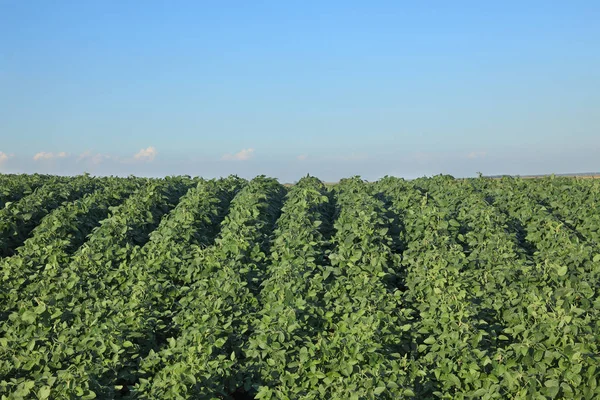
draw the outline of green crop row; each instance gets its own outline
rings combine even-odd
[[[251,328],[252,333],[243,348],[244,360],[254,374],[251,378],[252,388],[260,398],[297,398],[307,390],[301,387],[304,371],[311,358],[308,348],[323,327],[322,299],[319,295],[324,289],[324,265],[328,264],[326,252],[329,245],[328,240],[332,230],[333,206],[327,189],[317,178],[305,177],[292,187],[287,195],[274,235],[269,262],[259,298],[260,308],[254,317]]]
[[[0,257],[5,257],[14,254],[16,248],[23,244],[31,232],[40,222],[43,217],[66,202],[74,200],[102,186],[104,180],[83,175],[74,179],[58,177],[49,178],[44,184],[36,188],[31,194],[24,197],[20,200],[6,205],[0,211]]]
[[[136,180],[123,181],[107,182],[105,187],[88,194],[74,202],[66,203],[53,211],[41,220],[40,224],[31,232],[31,237],[25,241],[24,245],[16,249],[16,255],[0,260],[0,269],[2,276],[0,283],[0,293],[3,311],[6,315],[21,303],[36,295],[35,287],[54,277],[63,264],[68,262],[71,255],[77,248],[83,244],[93,229],[104,219],[109,215],[110,208],[121,203],[140,183]]]
[[[407,181],[389,176],[372,183],[354,177],[329,186],[309,175],[288,188],[263,175],[249,181],[234,177],[210,180],[186,177],[155,179],[0,175],[0,399],[61,399],[82,398],[239,400],[243,399],[595,399],[600,397],[600,252],[599,229],[600,185],[598,181],[551,178],[537,180],[476,178],[457,180],[444,175]]]
[[[248,374],[240,360],[242,356],[241,349],[248,337],[251,318],[259,306],[255,295],[263,278],[271,232],[279,213],[285,190],[277,181],[262,177],[257,177],[248,183],[233,199],[227,215],[221,225],[221,229],[214,245],[196,253],[184,269],[193,269],[191,285],[182,287],[177,308],[173,317],[174,329],[179,332],[177,336],[169,338],[163,348],[156,352],[152,351],[141,363],[142,373],[146,375],[135,389],[135,394],[141,398],[210,398],[217,395],[226,396],[238,390],[249,389],[249,383],[245,378]]]
[[[117,354],[119,350],[113,342],[90,342],[87,338],[102,327],[95,324],[103,316],[111,302],[126,300],[112,296],[118,292],[119,279],[128,279],[128,269],[117,268],[146,242],[148,235],[158,224],[162,216],[172,208],[179,198],[193,184],[189,179],[177,178],[149,182],[133,194],[93,231],[86,243],[77,250],[70,260],[59,267],[54,277],[38,285],[31,298],[19,304],[19,308],[9,316],[8,323],[3,326],[3,340],[0,358],[2,365],[1,375],[7,378],[0,384],[16,397],[47,390],[54,387],[53,397],[94,397],[104,378],[103,374],[110,374],[114,372],[105,361],[113,356],[106,350],[111,349]]]
[[[50,177],[49,175],[38,175],[40,174],[28,175],[24,174],[20,175],[0,175],[0,209],[4,208],[5,206],[31,194],[35,189],[43,185]]]

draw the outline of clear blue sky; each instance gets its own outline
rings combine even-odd
[[[309,172],[326,180],[357,174],[372,180],[387,174],[408,177],[441,173],[465,176],[505,173],[521,174],[599,171],[600,163],[600,1],[409,2],[391,1],[174,1],[0,1],[0,172],[82,173],[159,176],[170,174],[217,176],[235,173],[247,177],[263,173],[290,182]]]

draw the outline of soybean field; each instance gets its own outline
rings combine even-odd
[[[212,180],[179,175],[160,179],[77,176],[0,175],[0,399],[9,399],[405,399],[600,399],[600,181],[555,177],[537,179],[501,178],[456,179],[443,175],[413,180],[387,177],[371,183],[354,176],[330,186],[308,175],[289,187],[262,175],[248,181],[235,176]]]

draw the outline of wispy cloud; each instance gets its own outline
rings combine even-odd
[[[472,152],[467,155],[467,158],[472,159],[480,158],[484,158],[487,154],[487,152],[483,151],[480,151],[476,152]]]
[[[65,158],[69,156],[69,154],[65,152],[54,153],[50,152],[38,152],[33,156],[33,160],[35,161],[44,160],[49,160],[59,158]]]
[[[154,160],[158,153],[158,151],[153,146],[149,146],[148,148],[142,149],[132,157],[135,159],[133,160],[145,162],[150,162]]]
[[[309,157],[305,154],[300,154],[302,155],[298,155],[297,158],[296,156],[297,160],[303,161],[307,159]]]
[[[11,159],[11,155],[9,155],[5,153],[0,151],[0,165],[4,164],[10,157]]]
[[[246,161],[252,158],[255,150],[253,148],[249,148],[247,149],[243,149],[235,154],[231,154],[229,153],[222,156],[222,160],[223,160]]]
[[[95,154],[90,151],[85,151],[79,155],[76,161],[79,163],[80,162],[87,162],[91,164],[96,165],[100,164],[104,161],[111,158],[111,156],[106,154],[97,153]]]

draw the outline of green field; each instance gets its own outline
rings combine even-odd
[[[536,179],[456,179],[440,176],[409,181],[387,177],[372,183],[353,177],[328,186],[314,177],[304,177],[291,187],[262,176],[249,181],[235,177],[216,180],[173,176],[166,179],[70,177],[39,175],[0,175],[0,399],[126,398],[131,399],[497,399],[600,399],[600,180],[555,177]]]

